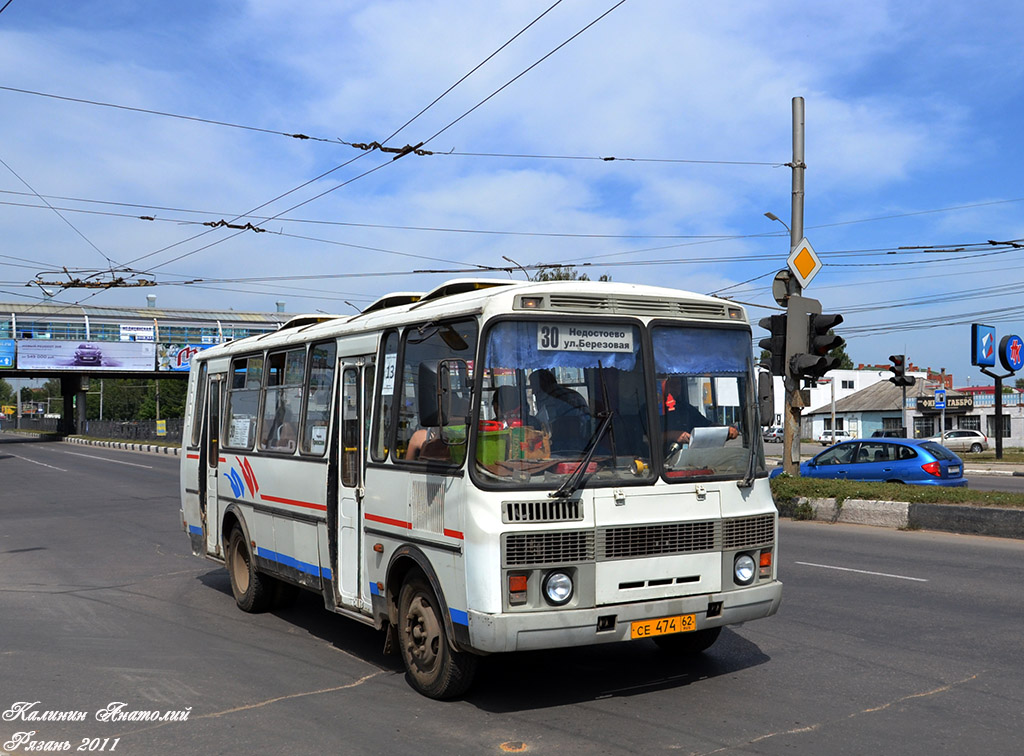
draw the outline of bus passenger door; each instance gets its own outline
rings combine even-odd
[[[344,358],[339,360],[340,382],[339,492],[338,530],[335,571],[336,600],[342,605],[356,609],[360,608],[359,592],[361,567],[361,524],[364,488],[365,435],[363,431],[364,425],[366,392],[363,387],[373,369],[364,367],[369,360]]]
[[[218,497],[218,484],[220,455],[219,442],[221,423],[221,400],[223,384],[223,376],[210,376],[206,393],[207,399],[205,434],[204,442],[205,446],[206,468],[205,494],[202,501],[203,515],[203,523],[206,539],[206,553],[222,557],[220,538],[220,509]]]

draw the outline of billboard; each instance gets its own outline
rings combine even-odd
[[[18,369],[41,370],[97,371],[129,370],[153,371],[155,366],[155,344],[142,342],[106,342],[102,341],[88,342],[28,339],[17,341],[17,365]]]
[[[993,367],[995,363],[995,327],[979,324],[972,324],[971,336],[972,340],[972,365],[983,367]]]
[[[163,371],[189,371],[191,359],[195,354],[212,346],[211,344],[158,344],[157,349],[157,369]]]
[[[0,369],[13,369],[15,366],[15,355],[16,353],[15,340],[11,339],[0,339]]]
[[[155,341],[154,334],[155,329],[153,324],[146,325],[134,324],[120,324],[120,341],[128,341],[151,342]]]

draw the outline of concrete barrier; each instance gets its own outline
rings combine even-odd
[[[180,447],[173,447],[150,444],[146,444],[131,442],[103,441],[75,436],[69,436],[64,439],[66,442],[84,445],[118,449],[125,450],[149,453],[171,455],[180,457],[181,451]]]
[[[1018,509],[937,504],[927,504],[890,501],[847,499],[840,504],[833,498],[812,499],[802,497],[793,503],[777,502],[781,516],[835,523],[858,524],[894,528],[923,529],[965,534],[1024,539],[1024,510]]]

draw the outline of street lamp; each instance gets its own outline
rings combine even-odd
[[[788,225],[772,212],[765,212],[764,215],[766,217],[770,220],[779,222],[792,234],[790,227]]]

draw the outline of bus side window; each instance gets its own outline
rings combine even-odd
[[[194,406],[192,408],[191,448],[198,447],[201,442],[203,421],[205,415],[207,372],[207,364],[203,362],[199,370],[196,380],[195,389],[193,395]]]
[[[291,453],[296,449],[298,423],[301,410],[305,372],[305,348],[269,354],[267,358],[267,378],[261,423],[260,449],[264,450]]]
[[[233,359],[231,369],[231,385],[228,392],[227,407],[227,436],[222,440],[223,446],[241,449],[251,449],[255,436],[256,422],[258,414],[264,361],[262,355]]]
[[[392,330],[384,337],[382,345],[378,387],[376,393],[378,400],[376,405],[377,409],[373,430],[373,442],[371,448],[371,456],[374,461],[381,462],[387,458],[392,442],[392,421],[396,380],[398,349],[398,334]]]
[[[331,398],[336,360],[336,347],[334,341],[315,345],[310,349],[308,378],[306,389],[306,402],[303,420],[301,451],[306,454],[322,455],[326,452],[330,416]]]

